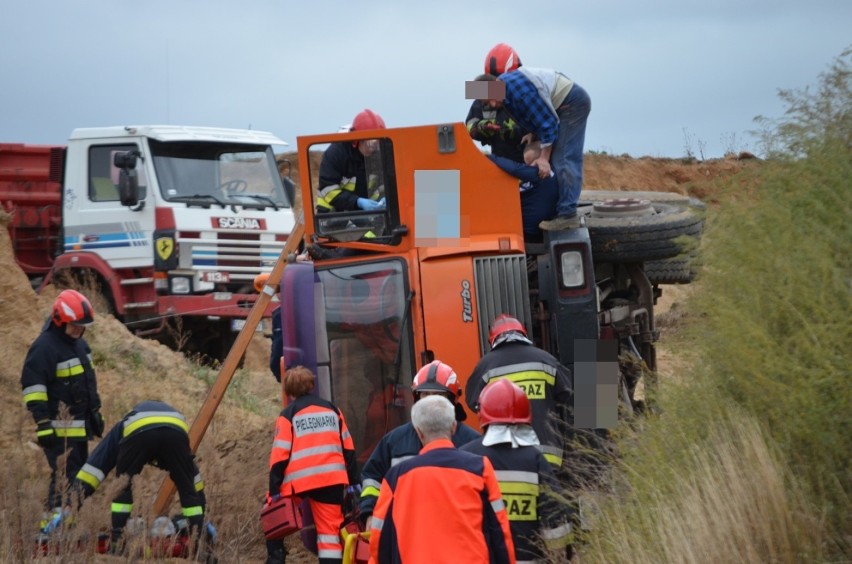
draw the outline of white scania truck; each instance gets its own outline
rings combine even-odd
[[[255,275],[271,270],[294,224],[292,180],[279,174],[273,147],[287,145],[270,133],[249,130],[172,126],[130,126],[75,129],[66,147],[0,143],[0,205],[13,216],[9,227],[16,260],[37,288],[52,281],[96,289],[106,300],[115,315],[139,335],[154,335],[178,345],[187,353],[201,353],[213,360],[223,360],[258,295],[252,292]]]

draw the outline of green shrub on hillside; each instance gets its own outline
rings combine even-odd
[[[819,75],[819,83],[815,90],[808,88],[801,90],[780,89],[778,94],[787,107],[784,117],[773,119],[759,115],[755,120],[763,129],[752,133],[756,135],[765,155],[770,158],[807,156],[821,151],[821,147],[836,143],[847,148],[852,147],[852,46],[845,49],[832,63],[828,70]]]
[[[848,377],[852,360],[852,323],[849,319],[852,302],[852,188],[852,68],[841,57],[832,67],[832,73],[822,75],[821,97],[786,92],[791,105],[787,113],[788,121],[779,125],[779,134],[788,146],[788,155],[807,154],[804,158],[782,159],[765,167],[752,205],[723,205],[708,228],[703,290],[695,305],[709,315],[697,328],[706,368],[721,395],[725,394],[765,422],[796,474],[804,480],[838,531],[849,530],[849,499],[852,475],[848,462],[852,446],[852,390]]]
[[[849,150],[834,143],[804,160],[773,164],[767,168],[754,206],[723,206],[709,228],[702,291],[695,305],[708,315],[697,329],[706,370],[717,386],[716,393],[727,396],[765,422],[797,475],[801,476],[821,500],[838,528],[848,516],[852,477],[848,463],[852,445],[852,390],[848,378],[852,361],[852,323],[849,319],[852,272],[852,226],[852,192],[847,184],[852,176],[852,161]]]
[[[645,421],[640,432],[622,443],[623,459],[616,464],[614,493],[598,499],[599,515],[583,556],[597,562],[804,562],[848,559],[850,551],[852,470],[848,462],[852,446],[852,387],[849,378],[852,361],[852,221],[852,49],[845,51],[822,76],[818,91],[781,91],[790,108],[770,133],[776,159],[761,167],[757,181],[732,178],[717,197],[720,204],[708,218],[698,291],[688,307],[687,332],[678,339],[699,359],[680,384],[663,385],[660,396],[661,416]]]

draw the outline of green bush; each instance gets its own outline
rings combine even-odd
[[[698,290],[688,306],[685,332],[677,338],[697,359],[689,374],[679,375],[681,383],[664,385],[659,399],[663,415],[646,421],[639,432],[622,441],[622,459],[616,464],[614,490],[595,499],[599,515],[585,554],[590,560],[647,562],[766,561],[793,562],[848,559],[850,551],[850,506],[852,434],[852,351],[852,221],[852,50],[846,50],[832,65],[815,91],[780,91],[789,108],[783,118],[770,122],[772,129],[762,134],[775,159],[719,188],[718,206],[708,215]]]
[[[695,327],[706,370],[721,393],[764,421],[796,475],[800,477],[837,532],[850,530],[849,501],[852,475],[848,461],[852,446],[852,389],[848,378],[852,361],[852,324],[849,320],[852,290],[852,191],[849,184],[852,173],[852,49],[848,49],[821,75],[818,89],[780,92],[788,107],[785,117],[774,122],[781,157],[762,169],[760,182],[747,206],[739,202],[722,206],[708,227],[703,290],[694,305],[708,315],[702,324]],[[733,192],[724,201],[737,201]]]
[[[848,496],[852,482],[848,461],[852,446],[852,390],[848,378],[852,361],[852,324],[849,319],[852,272],[852,229],[848,218],[852,217],[852,192],[847,184],[852,176],[852,159],[848,148],[832,144],[802,160],[775,163],[766,168],[754,205],[725,205],[708,227],[703,286],[694,306],[707,315],[695,329],[705,369],[717,388],[715,392],[728,397],[765,422],[774,440],[779,444],[794,471],[821,500],[835,526],[842,527],[849,514]]]

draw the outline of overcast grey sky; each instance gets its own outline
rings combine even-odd
[[[385,2],[358,0],[293,3],[285,0],[0,0],[0,142],[63,144],[75,127],[154,124],[197,125],[260,129],[273,132],[295,148],[297,135],[335,131],[366,106],[381,114],[390,128],[464,120],[470,103],[464,99],[464,83],[481,72],[486,51],[499,41],[513,45],[527,66],[557,68],[585,87],[592,99],[585,150],[642,156],[680,157],[689,150],[713,159],[728,150],[757,150],[749,134],[755,115],[780,116],[784,108],[777,95],[778,89],[816,85],[818,75],[852,42],[852,0],[711,0],[622,0],[474,2],[455,1]]]

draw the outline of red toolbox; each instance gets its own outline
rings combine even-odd
[[[302,527],[302,518],[299,500],[292,497],[281,497],[268,505],[264,506],[261,512],[261,519],[264,535],[267,540],[282,540],[287,536],[299,531]]]

